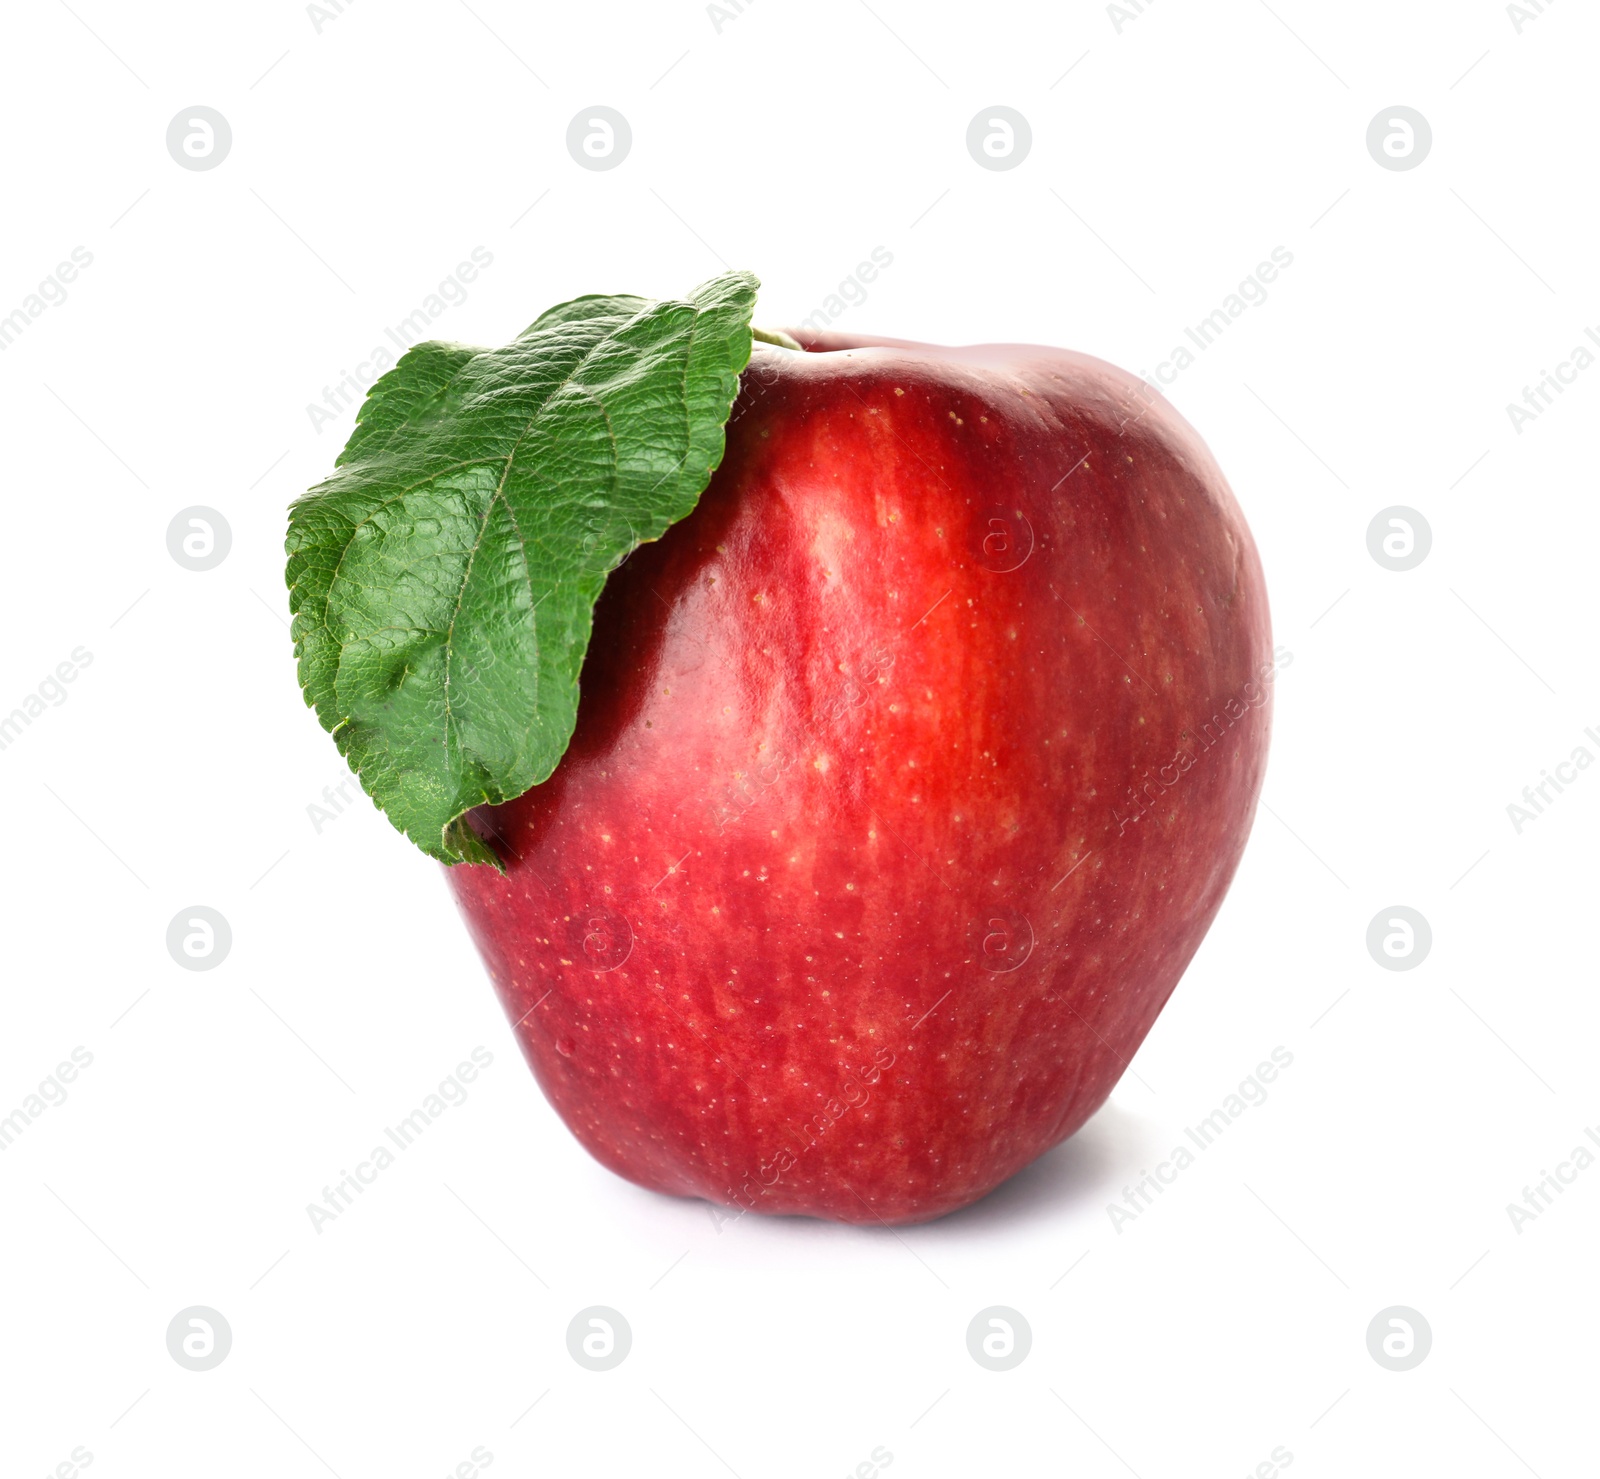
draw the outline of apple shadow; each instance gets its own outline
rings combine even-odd
[[[765,1215],[752,1219],[735,1216],[767,1236],[895,1238],[913,1231],[924,1241],[966,1241],[1119,1199],[1124,1186],[1137,1179],[1140,1169],[1155,1163],[1169,1143],[1155,1122],[1109,1100],[1078,1132],[1000,1184],[975,1203],[931,1221],[901,1228],[865,1221],[848,1225],[799,1213]],[[713,1205],[698,1198],[667,1198],[681,1205],[704,1209]],[[660,1194],[629,1187],[659,1206]]]
[[[1155,1126],[1148,1120],[1109,1101],[1078,1132],[1005,1181],[974,1204],[917,1228],[924,1237],[941,1235],[965,1237],[1049,1217],[1068,1208],[1114,1199],[1157,1149]]]

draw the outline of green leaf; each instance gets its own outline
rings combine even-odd
[[[368,792],[399,830],[436,859],[502,864],[463,817],[472,806],[512,799],[549,777],[571,740],[594,605],[608,575],[639,543],[655,539],[692,510],[724,453],[724,427],[750,354],[757,279],[743,272],[717,277],[680,302],[591,295],[549,310],[505,348],[491,350],[439,343],[418,344],[372,388],[333,475],[294,503],[290,512],[287,573],[300,680],[305,696]]]

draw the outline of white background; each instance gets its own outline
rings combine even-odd
[[[1505,409],[1600,322],[1594,201],[1596,16],[1575,2],[1518,25],[1498,3],[1159,2],[1117,24],[1100,4],[935,7],[890,0],[758,1],[720,24],[688,0],[539,10],[499,0],[356,3],[317,24],[300,5],[51,3],[7,12],[0,314],[10,313],[79,245],[93,263],[0,354],[8,519],[0,712],[10,711],[80,645],[93,661],[0,756],[7,829],[0,1116],[14,1111],[80,1045],[94,1063],[0,1154],[0,1471],[43,1476],[81,1446],[100,1476],[445,1476],[480,1446],[506,1474],[842,1476],[883,1447],[897,1475],[1239,1476],[1286,1448],[1296,1476],[1593,1474],[1598,1166],[1518,1231],[1505,1208],[1600,1125],[1591,915],[1600,770],[1588,770],[1518,834],[1505,809],[1600,726],[1593,659],[1597,365],[1519,433]],[[354,412],[318,431],[306,409],[480,245],[494,260],[434,335],[498,345],[551,304],[593,290],[675,295],[731,263],[763,278],[762,323],[804,318],[879,245],[894,261],[837,327],[940,342],[1037,340],[1150,371],[1278,245],[1294,264],[1168,391],[1225,467],[1261,546],[1281,646],[1274,748],[1256,833],[1216,926],[1109,1106],[1076,1138],[968,1212],[900,1233],[748,1217],[719,1229],[704,1205],[646,1194],[595,1165],[558,1122],[527,1073],[438,873],[362,801],[316,831],[308,813],[343,765],[297,694],[281,570],[285,504],[329,470]],[[494,1066],[354,1207],[317,1234],[305,1208],[478,1045]],[[1154,1206],[1117,1231],[1106,1209],[1279,1045],[1294,1064]],[[635,1342],[620,1368],[594,1374],[567,1355],[567,1321],[590,1304],[621,1310]],[[614,171],[580,169],[564,146],[569,119],[598,103],[628,117],[634,147]],[[234,944],[215,971],[179,970],[164,946],[169,920],[194,903],[225,915]],[[1369,920],[1401,903],[1431,922],[1433,950],[1414,971],[1381,970],[1364,945]],[[998,1303],[1026,1316],[1033,1350],[1014,1371],[984,1371],[966,1353],[971,1316]],[[1033,150],[1014,170],[981,170],[964,146],[969,120],[1000,103],[1030,120]],[[221,510],[234,540],[221,566],[196,574],[167,554],[167,523],[190,504]],[[192,1304],[221,1311],[234,1333],[228,1359],[198,1374],[168,1356],[167,1323]],[[1433,150],[1413,171],[1382,169],[1365,147],[1369,120],[1400,103],[1429,119]],[[1391,504],[1420,510],[1434,533],[1427,560],[1396,574],[1367,553],[1367,524]],[[182,170],[165,149],[168,121],[199,104],[226,116],[234,143],[218,168]],[[1394,1373],[1367,1353],[1368,1322],[1393,1304],[1421,1312],[1434,1340],[1422,1365]]]

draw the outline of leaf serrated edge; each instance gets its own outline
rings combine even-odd
[[[318,616],[301,608],[302,590],[294,568],[298,558],[307,554],[305,544],[297,542],[296,514],[315,503],[327,479],[292,501],[285,545],[289,566],[286,573],[299,684],[303,700],[331,736],[362,788],[393,826],[425,853],[446,864],[469,863],[492,866],[505,875],[505,861],[466,821],[467,814],[481,804],[500,804],[514,797],[484,797],[467,805],[443,825],[436,848],[400,824],[369,784],[362,767],[350,762],[351,714],[337,714],[331,723],[314,695],[306,644],[318,631],[328,632],[327,600]],[[690,355],[702,322],[702,314],[733,305],[741,294],[749,293],[752,318],[759,280],[749,271],[736,271],[703,282],[684,299],[647,300],[627,295],[586,295],[548,310],[511,343],[543,327],[552,327],[564,320],[551,317],[581,303],[624,301],[641,305],[623,321],[629,323],[656,307],[676,301],[699,310],[690,332]],[[739,394],[741,378],[753,351],[754,336],[747,318],[742,326],[736,324],[724,342],[730,388],[713,433],[715,445],[689,508],[665,527],[670,528],[691,513],[726,455],[728,419]],[[382,400],[385,385],[420,351],[453,348],[474,350],[432,394],[444,394],[480,356],[496,350],[431,339],[413,347],[370,388],[357,414],[356,428]],[[594,602],[587,608],[588,626],[575,664],[572,686],[578,689],[592,634]],[[636,539],[617,561],[618,565],[643,543],[655,542],[665,534]],[[345,460],[352,450],[349,441],[334,463],[337,470],[354,464]],[[515,455],[515,445],[506,456],[501,488]],[[545,775],[525,789],[543,783],[560,763],[560,754]],[[674,476],[680,476],[689,453],[688,448]],[[684,380],[687,389],[689,355],[685,355]],[[573,727],[575,731],[577,705],[573,704]],[[562,754],[572,738],[569,730]],[[490,505],[501,495],[498,487]],[[345,643],[336,644],[342,655]]]

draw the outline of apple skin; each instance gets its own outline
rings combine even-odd
[[[924,1222],[971,1203],[1078,1129],[1104,1102],[1173,990],[1221,904],[1251,828],[1268,747],[1272,653],[1264,578],[1242,514],[1204,443],[1165,400],[1124,371],[1077,353],[1026,346],[946,348],[795,332],[808,353],[757,345],[728,429],[727,453],[695,512],[614,572],[597,607],[573,743],[550,779],[515,801],[471,814],[509,862],[509,873],[458,865],[446,874],[539,1084],[573,1133],[603,1165],[645,1187],[740,1209],[876,1225]]]

